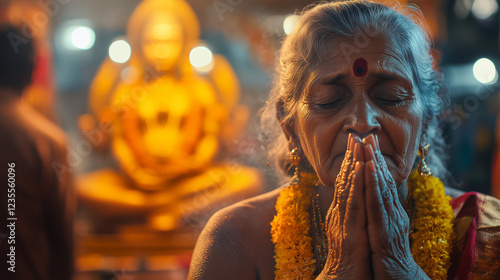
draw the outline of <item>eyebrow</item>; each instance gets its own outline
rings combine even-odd
[[[340,74],[338,75],[334,75],[336,76],[329,78],[331,77],[325,78],[323,84],[328,85],[336,84],[348,76],[344,74]]]
[[[375,72],[377,73],[371,72],[368,76],[372,78],[375,78],[382,81],[388,81],[400,79],[405,80],[407,80],[407,78],[399,75],[397,74],[393,74],[385,72]],[[327,85],[331,85],[339,83],[341,81],[347,77],[347,75],[345,74],[339,74],[332,77],[328,77],[324,78],[322,84]]]
[[[395,80],[399,78],[400,76],[387,73],[370,73],[369,76],[372,77],[376,78],[380,80]],[[401,78],[403,78],[402,76]]]

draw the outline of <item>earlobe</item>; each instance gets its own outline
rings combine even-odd
[[[287,142],[289,150],[291,150],[299,146],[300,146],[300,144],[297,136],[295,130],[294,122],[293,120],[289,120],[281,124],[284,133],[287,139]]]

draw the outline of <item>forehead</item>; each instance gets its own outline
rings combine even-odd
[[[359,35],[361,36],[333,38],[327,41],[324,45],[323,56],[320,60],[321,61],[317,69],[318,75],[330,75],[341,74],[354,77],[356,76],[353,70],[353,66],[361,59],[366,61],[366,66],[368,73],[394,74],[406,79],[413,83],[411,72],[410,68],[405,60],[400,47],[389,37],[385,35],[378,35],[374,37],[370,37],[366,35]]]

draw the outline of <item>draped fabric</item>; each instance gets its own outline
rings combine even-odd
[[[472,280],[479,279],[483,280],[496,279],[500,279],[500,200],[489,196],[473,192],[470,192],[454,199],[450,203],[454,210],[455,221],[454,226],[456,234],[456,238],[454,242],[454,247],[451,257],[452,264],[448,272],[448,280]]]

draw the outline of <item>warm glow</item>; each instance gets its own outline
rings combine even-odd
[[[132,66],[129,66],[127,67],[121,71],[120,76],[122,81],[127,84],[131,84],[136,80],[139,78],[139,72],[136,67]]]
[[[159,40],[164,40],[169,38],[174,31],[173,32],[173,28],[170,24],[162,23],[160,24],[158,24],[153,27],[153,33],[155,38]]]
[[[115,62],[120,63],[124,63],[128,61],[130,59],[131,55],[131,48],[129,44],[124,40],[117,40],[112,43],[109,48],[109,55],[111,59]]]
[[[179,217],[175,215],[170,215],[166,212],[165,214],[152,217],[150,221],[151,226],[155,229],[160,230],[166,231],[174,229],[178,226],[179,220],[178,222]]]
[[[289,35],[292,31],[299,17],[298,15],[292,15],[294,14],[290,15],[289,15],[284,19],[283,24],[283,28],[286,35]]]
[[[203,46],[199,46],[194,48],[193,48],[190,53],[189,57],[191,65],[198,71],[201,72],[210,72],[213,68],[214,64],[213,59],[213,55],[211,51],[207,47]]]
[[[139,42],[140,48],[137,49],[139,55],[144,57],[146,61],[160,71],[168,71],[173,69],[177,64],[184,51],[182,50],[185,46],[185,27],[182,26],[177,15],[172,13],[163,12],[156,14],[153,13],[142,27],[140,37],[141,41]]]
[[[158,59],[166,59],[172,56],[171,49],[171,44],[165,43],[159,43],[154,46],[154,57]]]
[[[473,74],[476,79],[483,84],[489,84],[494,83],[496,82],[498,78],[498,74],[495,67],[494,63],[490,60],[486,58],[482,58],[475,62],[475,63],[473,67]]]
[[[108,52],[91,85],[88,102],[91,113],[80,117],[79,124],[83,135],[96,150],[112,157],[116,165],[79,176],[76,181],[78,195],[84,205],[99,215],[106,215],[106,220],[113,221],[109,228],[117,230],[106,240],[119,239],[113,246],[122,246],[122,241],[133,242],[139,238],[142,245],[152,248],[158,245],[157,237],[164,235],[159,231],[168,231],[185,227],[187,219],[196,218],[198,214],[214,209],[223,203],[231,203],[262,192],[261,174],[257,170],[238,165],[235,173],[235,165],[218,159],[220,149],[240,149],[234,145],[245,130],[248,115],[246,107],[238,105],[239,87],[237,77],[228,61],[220,55],[214,54],[199,42],[199,28],[196,16],[185,0],[147,0],[140,3],[129,22],[126,37],[116,38],[109,46]],[[104,259],[90,256],[86,252],[84,261],[76,264],[96,270],[110,269]],[[87,22],[73,22],[61,37],[69,49],[74,49],[71,39],[73,30]],[[187,239],[182,233],[178,238],[187,247],[193,247],[197,237]],[[146,259],[147,268],[161,267],[167,259],[155,257],[157,264],[153,265]],[[111,264],[114,268],[125,267],[137,270],[136,263],[121,265],[113,259]],[[172,242],[178,241],[174,235]]]
[[[91,49],[95,42],[95,33],[92,29],[88,27],[81,26],[73,29],[72,30],[70,37],[71,35],[71,42],[74,48],[82,50],[86,50]]]

